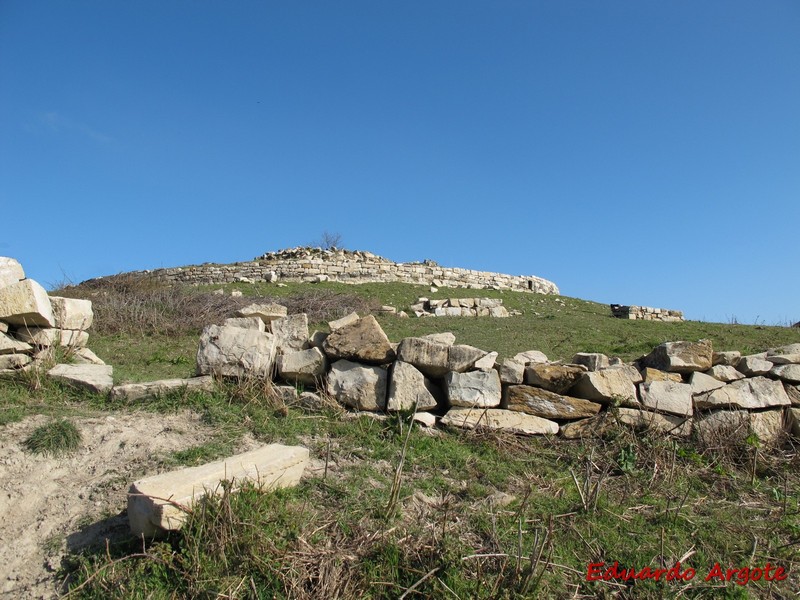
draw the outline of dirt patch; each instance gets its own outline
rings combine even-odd
[[[23,450],[22,443],[35,428],[49,421],[49,417],[37,416],[6,426],[0,434],[0,541],[0,598],[56,598],[59,584],[55,576],[65,553],[130,534],[125,513],[127,488],[134,479],[166,470],[161,460],[170,453],[204,443],[212,437],[213,430],[203,425],[196,414],[188,412],[174,415],[126,414],[73,420],[83,435],[82,447],[71,456],[56,458],[32,455]]]

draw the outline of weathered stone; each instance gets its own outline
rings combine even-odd
[[[726,383],[745,378],[745,375],[736,370],[733,366],[719,364],[714,366],[705,373],[714,378]]]
[[[274,337],[279,352],[286,353],[293,351],[303,350],[307,347],[309,335],[308,326],[308,319],[306,313],[302,313],[280,318],[273,319],[270,324],[270,328]]]
[[[130,402],[153,400],[163,397],[170,393],[179,392],[184,393],[202,391],[210,392],[214,390],[214,382],[212,376],[203,376],[185,379],[168,379],[142,383],[132,383],[113,387],[109,396],[111,400]]]
[[[420,338],[441,344],[451,346],[455,343],[456,337],[453,333],[449,332],[443,332],[439,333],[435,333],[426,335]]]
[[[428,412],[418,412],[413,415],[413,420],[422,426],[428,428],[433,428],[436,424],[436,416]]]
[[[559,434],[565,439],[577,439],[601,437],[607,433],[613,426],[613,420],[610,412],[606,411],[592,417],[566,423],[560,425]]]
[[[386,406],[387,382],[387,371],[377,366],[367,366],[345,360],[340,360],[332,364],[327,383],[328,392],[342,404],[359,410],[372,411],[384,410]]]
[[[686,373],[696,371],[704,371],[711,368],[713,351],[711,340],[702,340],[698,342],[681,341],[677,342],[666,342],[659,345],[649,354],[643,360],[644,365],[669,372]]]
[[[323,343],[323,348],[326,354],[334,360],[343,359],[373,364],[383,364],[393,361],[396,356],[388,338],[373,315],[369,315],[352,323],[333,330]]]
[[[32,346],[24,342],[15,339],[9,336],[4,333],[0,332],[0,355],[5,354],[27,353],[32,351]]]
[[[654,382],[638,384],[642,405],[651,409],[681,416],[692,416],[692,386],[687,384],[668,381],[654,381]]]
[[[528,435],[551,434],[558,434],[559,427],[557,423],[540,417],[519,412],[500,409],[460,408],[451,408],[441,420],[443,425],[467,429],[473,429],[477,427],[503,431],[516,434]]]
[[[785,382],[796,384],[800,383],[800,364],[778,364],[770,370],[770,374],[780,379]]]
[[[709,375],[699,372],[692,372],[689,383],[691,386],[693,395],[699,394],[723,387],[725,383]]]
[[[684,382],[680,373],[670,373],[657,369],[649,367],[645,367],[642,373],[644,383],[650,383],[656,381],[672,381],[678,383]]]
[[[792,343],[772,350],[767,353],[767,356],[774,355],[800,355],[800,343]]]
[[[11,285],[17,283],[25,278],[24,270],[19,262],[12,258],[8,257],[0,257],[0,287]]]
[[[387,411],[411,410],[416,404],[417,411],[426,411],[436,408],[438,391],[434,385],[417,369],[413,365],[398,360],[392,367],[390,379],[387,403]]]
[[[71,358],[74,363],[79,364],[93,364],[102,365],[106,364],[103,360],[98,357],[93,351],[84,347],[82,348],[76,348],[72,351]]]
[[[9,329],[9,328],[8,324],[2,321],[0,321],[0,333],[7,333]]]
[[[783,411],[779,410],[770,410],[768,411],[754,412],[750,414],[750,426],[751,432],[756,434],[761,442],[768,445],[772,445],[780,439],[785,430],[784,426]]]
[[[597,371],[609,367],[609,357],[600,353],[589,353],[581,352],[574,355],[570,363],[577,365],[582,365],[586,367],[588,371]]]
[[[496,306],[489,309],[491,317],[500,318],[506,318],[510,316],[506,308],[502,306]]]
[[[475,367],[476,362],[486,356],[489,352],[467,345],[451,345],[448,351],[448,370],[460,372],[465,372]]]
[[[642,382],[644,379],[639,370],[631,364],[627,364],[620,361],[619,363],[614,363],[609,365],[608,369],[613,370],[618,370],[627,376],[631,381],[635,385]]]
[[[524,382],[529,385],[535,386],[558,394],[564,394],[576,383],[587,370],[586,366],[577,364],[565,365],[550,363],[533,363],[526,367],[524,373]]]
[[[783,353],[779,354],[772,354],[768,353],[766,360],[776,365],[800,364],[800,353],[790,354]]]
[[[474,369],[485,370],[493,369],[495,365],[496,360],[498,356],[498,352],[492,352],[488,353],[474,363]]]
[[[167,531],[180,529],[186,521],[187,513],[202,496],[221,494],[226,487],[221,482],[230,481],[233,492],[245,483],[252,483],[264,491],[294,486],[298,484],[309,459],[309,451],[303,447],[272,444],[255,450],[196,467],[190,467],[138,480],[132,484],[128,492],[127,513],[131,530],[134,535],[150,538]]]
[[[47,372],[48,376],[54,379],[76,388],[89,390],[96,393],[105,394],[109,392],[113,385],[113,368],[109,365],[79,364],[58,364]]]
[[[288,315],[288,308],[280,304],[272,303],[263,304],[255,303],[247,306],[237,311],[237,315],[241,317],[259,317],[267,324],[276,319],[282,318]]]
[[[355,323],[360,319],[359,315],[355,312],[351,312],[351,313],[339,319],[328,322],[329,327],[332,332],[336,330],[346,326]]]
[[[723,387],[695,397],[694,401],[696,409],[704,409],[730,407],[736,407],[746,409],[757,409],[778,406],[790,405],[790,401],[781,382],[772,380],[760,376],[732,382]]]
[[[750,413],[746,411],[732,410],[719,410],[703,414],[696,415],[694,419],[694,431],[699,441],[709,446],[727,445],[733,442],[743,442],[750,433]]]
[[[692,420],[683,416],[678,416],[670,414],[663,414],[649,411],[620,407],[617,411],[617,419],[622,423],[636,429],[652,430],[682,437],[690,436],[692,429]]]
[[[501,386],[498,372],[493,371],[477,371],[462,373],[449,371],[445,379],[447,399],[450,406],[463,407],[495,407],[500,405],[501,399]]]
[[[772,369],[773,364],[762,357],[758,355],[747,356],[741,357],[736,366],[736,370],[748,377],[754,377],[767,374]]]
[[[43,287],[33,280],[26,279],[0,288],[0,320],[10,324],[33,327],[54,327],[55,321],[49,297]]]
[[[327,367],[327,358],[319,348],[313,347],[310,349],[287,353],[278,357],[278,371],[281,378],[287,381],[305,385],[316,385],[326,373]]]
[[[223,326],[237,327],[247,329],[253,329],[262,332],[266,332],[266,326],[263,320],[258,316],[251,316],[249,317],[240,317],[228,318],[223,321]]]
[[[69,298],[54,296],[50,296],[50,300],[54,319],[54,325],[56,328],[72,330],[85,330],[90,328],[93,322],[93,312],[91,300]]]
[[[602,405],[585,400],[564,396],[547,390],[525,385],[513,385],[508,388],[507,396],[507,406],[509,410],[519,411],[545,418],[569,420],[593,416],[600,411]]]
[[[550,362],[545,354],[536,350],[531,350],[529,351],[521,352],[515,355],[513,359],[518,361],[526,366],[530,363],[546,363]]]
[[[17,369],[28,365],[32,360],[31,356],[24,354],[2,354],[0,357],[0,370],[4,370]]]
[[[448,371],[450,346],[423,338],[405,338],[400,343],[397,353],[398,360],[412,364],[426,375],[430,377],[443,377]]]
[[[638,406],[636,387],[626,375],[618,370],[611,369],[584,373],[576,384],[570,391],[571,395],[605,404],[617,402],[624,406]]]
[[[15,335],[21,341],[29,344],[41,346],[83,347],[87,344],[89,336],[87,332],[79,330],[71,330],[48,328],[28,327],[24,327],[17,330]]]
[[[197,375],[205,375],[270,378],[276,354],[276,340],[272,334],[251,329],[210,325],[202,331],[197,357]]]
[[[322,349],[324,341],[328,337],[329,333],[319,331],[315,331],[310,335],[308,343],[310,347],[316,347]]]
[[[721,352],[713,352],[712,357],[712,365],[715,366],[719,365],[735,367],[741,357],[741,352],[737,351],[725,351]]]
[[[784,389],[787,394],[787,396],[790,400],[792,406],[800,406],[800,386],[791,385],[791,384],[784,383]]]
[[[499,374],[502,384],[521,384],[524,380],[525,365],[521,362],[515,359],[505,359],[499,369]]]
[[[787,412],[788,424],[788,429],[791,434],[795,437],[800,437],[800,408],[791,407]]]

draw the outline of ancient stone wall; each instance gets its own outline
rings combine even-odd
[[[245,281],[273,282],[278,281],[305,282],[334,281],[356,284],[376,282],[398,282],[454,288],[489,289],[524,291],[546,294],[559,294],[559,289],[554,283],[536,276],[517,276],[459,268],[442,267],[430,261],[410,263],[396,263],[368,252],[339,250],[324,250],[317,248],[298,248],[261,255],[253,261],[229,264],[205,264],[193,266],[161,269],[138,273],[164,281],[194,284],[218,284]]]
[[[617,318],[636,320],[644,320],[666,322],[675,322],[684,320],[682,311],[667,309],[638,306],[629,306],[614,304],[610,305],[613,316]]]

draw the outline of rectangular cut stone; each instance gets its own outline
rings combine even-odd
[[[90,300],[50,296],[50,300],[55,321],[55,326],[62,329],[81,330],[85,330],[90,328],[93,322],[93,314],[92,303]]]
[[[113,367],[109,365],[81,364],[58,364],[47,372],[48,376],[63,383],[79,389],[85,389],[92,392],[104,394],[109,392],[113,385]]]
[[[758,409],[776,406],[786,406],[792,404],[781,382],[768,379],[764,377],[754,377],[736,381],[707,393],[696,396],[694,401],[696,409],[705,409],[729,407],[748,409]]]
[[[662,412],[683,416],[691,416],[693,411],[692,396],[692,385],[670,381],[654,381],[649,383],[640,383],[639,388],[642,405],[648,408]]]
[[[13,325],[44,327],[55,327],[55,321],[50,300],[44,288],[34,280],[26,279],[0,288],[0,320]]]
[[[141,383],[135,383],[116,386],[111,390],[110,399],[132,402],[156,399],[172,392],[179,391],[214,391],[214,382],[212,376],[202,376],[185,379],[170,379]]]
[[[85,347],[88,341],[88,335],[85,331],[75,330],[47,328],[25,327],[16,331],[16,337],[21,341],[29,344],[41,346],[80,347]]]
[[[131,485],[128,494],[127,512],[132,533],[137,536],[151,537],[165,531],[181,529],[186,519],[187,511],[203,496],[222,493],[222,481],[231,481],[234,490],[240,488],[244,482],[252,482],[265,491],[297,485],[308,462],[310,452],[305,447],[271,444],[258,449],[204,465],[177,470],[138,480]]]
[[[554,435],[558,433],[559,425],[553,421],[525,413],[501,409],[451,408],[440,422],[444,425],[466,429],[473,429],[477,427],[484,427],[489,429],[505,431],[510,433],[527,435],[548,434]]]

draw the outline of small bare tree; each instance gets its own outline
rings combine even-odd
[[[332,233],[325,230],[321,235],[314,245],[327,250],[338,248],[340,247],[342,240],[342,236],[337,232]]]

